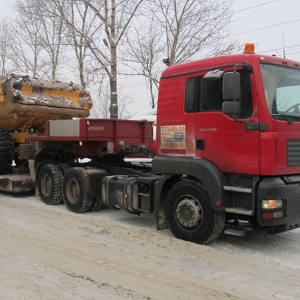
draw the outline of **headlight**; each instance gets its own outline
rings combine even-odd
[[[283,201],[280,199],[276,200],[272,199],[273,200],[262,200],[262,209],[273,209],[282,208],[283,206]]]

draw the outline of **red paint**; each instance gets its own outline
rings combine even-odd
[[[179,155],[205,158],[211,161],[222,171],[226,173],[261,175],[269,175],[292,174],[300,173],[300,167],[287,167],[287,139],[300,139],[300,121],[290,124],[286,121],[276,120],[270,115],[266,103],[264,89],[260,67],[260,61],[262,56],[253,54],[242,54],[220,57],[210,58],[168,67],[163,73],[160,84],[157,118],[157,155]],[[237,121],[220,111],[204,111],[192,113],[186,113],[184,107],[187,80],[192,77],[205,75],[208,71],[221,68],[227,71],[233,71],[234,64],[245,64],[251,67],[250,81],[252,94],[253,116]],[[179,124],[186,125],[186,149],[162,149],[160,132],[162,126],[170,126]],[[280,65],[287,65],[300,68],[296,62],[274,57],[263,56],[264,62],[274,63]],[[254,130],[245,130],[245,122],[266,124],[268,129],[264,131]],[[196,150],[196,140],[205,140],[205,146],[203,150]]]

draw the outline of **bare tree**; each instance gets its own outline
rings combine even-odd
[[[94,26],[95,20],[94,16],[89,17],[88,6],[83,2],[82,4],[72,0],[69,4],[71,9],[70,19],[68,20],[64,18],[63,20],[66,24],[69,30],[70,34],[70,38],[73,42],[73,47],[75,54],[76,59],[78,63],[78,71],[80,82],[83,87],[87,87],[87,79],[85,75],[85,63],[87,59],[89,46],[86,42],[86,36],[89,36],[91,38],[96,35],[97,31],[101,29],[101,24]],[[78,33],[74,24],[78,24],[75,26],[79,26],[81,34]],[[93,69],[88,71],[92,73],[95,74]]]
[[[50,15],[42,14],[40,8],[45,6],[48,2],[45,0],[40,0],[40,6],[38,7],[35,0],[16,0],[15,2],[17,13],[13,25],[14,35],[12,40],[13,44],[10,57],[16,70],[37,76],[56,78],[59,68],[59,64],[61,60],[63,44],[63,24],[59,18],[54,18]]]
[[[5,74],[7,71],[7,67],[9,63],[8,53],[9,51],[9,47],[11,39],[11,30],[7,19],[3,19],[1,22],[0,27],[0,58],[1,70],[1,74]]]
[[[95,101],[91,112],[91,116],[97,118],[110,118],[110,90],[109,81],[106,80],[106,76],[103,74],[102,78],[99,80],[101,81],[94,85],[98,87],[97,90],[92,94],[96,94],[97,100],[98,101]],[[132,104],[133,100],[127,95],[123,93],[122,92],[122,96],[118,99],[119,101],[119,118],[126,119],[133,117],[129,110],[130,104]],[[122,86],[121,85],[120,90],[122,90]]]
[[[109,109],[111,118],[119,118],[121,111],[118,92],[118,75],[122,66],[130,65],[133,69],[132,73],[145,76],[150,93],[150,103],[152,108],[156,105],[159,77],[163,68],[162,59],[168,57],[170,64],[182,62],[197,58],[231,52],[235,44],[228,37],[232,13],[231,8],[231,0],[185,0],[181,1],[175,0],[70,0],[15,0],[19,9],[19,15],[15,23],[14,45],[11,49],[11,57],[14,67],[23,72],[29,72],[34,75],[51,73],[50,77],[56,77],[59,63],[64,63],[62,55],[68,48],[67,54],[70,58],[67,63],[75,62],[79,79],[84,87],[98,84],[104,73],[109,82],[110,92],[110,105]]]
[[[97,78],[98,82],[94,82],[94,86],[98,88],[96,90],[92,91],[94,95],[96,95],[97,99],[98,100],[94,102],[93,107],[91,112],[91,116],[95,118],[104,118],[108,120],[110,112],[109,114],[110,99],[109,94],[110,96],[110,91],[109,84],[107,80],[105,80],[106,75],[102,73],[102,77],[98,76]]]
[[[232,0],[216,0],[212,1],[192,0],[186,0],[182,1],[174,0],[157,0],[152,3],[151,9],[159,25],[164,31],[164,40],[167,45],[166,49],[170,64],[180,63],[191,59],[196,56],[207,56],[218,55],[232,51],[234,44],[229,38],[229,25],[231,24],[232,10]]]
[[[89,77],[94,77],[96,72],[103,68],[100,66],[94,67],[94,59],[91,55],[90,47],[91,43],[90,41],[99,41],[103,25],[99,23],[94,13],[90,9],[84,0],[52,0],[47,3],[44,8],[44,12],[54,18],[59,18],[61,22],[65,25],[67,29],[65,37],[66,39],[66,44],[73,53],[68,52],[72,58],[74,54],[74,60],[69,60],[69,65],[73,64],[73,68],[78,76],[80,82],[83,87],[87,87],[89,81]],[[38,6],[45,0],[35,0],[36,5]]]
[[[105,0],[101,1],[95,0],[51,0],[45,8],[46,11],[60,17],[66,23],[69,28],[75,47],[76,56],[81,70],[80,75],[81,83],[85,86],[82,69],[84,69],[83,58],[87,55],[85,46],[89,48],[92,59],[88,68],[90,72],[95,72],[104,70],[109,78],[110,84],[110,118],[118,118],[118,97],[117,80],[118,70],[117,61],[118,63],[117,49],[126,31],[129,27],[139,7],[144,0],[134,0],[130,1],[124,0]],[[97,66],[93,63],[93,59],[99,65]],[[35,0],[36,3],[44,0]],[[78,22],[79,18],[82,21]]]
[[[43,46],[44,50],[47,54],[50,61],[51,71],[51,76],[53,80],[58,76],[59,72],[59,67],[64,58],[65,44],[65,28],[64,23],[61,19],[56,16],[52,16],[50,15],[46,16],[39,14],[39,19],[42,27],[40,40]]]
[[[38,76],[47,73],[44,68],[48,66],[42,57],[43,48],[40,42],[40,37],[39,33],[40,27],[38,23],[32,20],[19,16],[16,20],[12,28],[13,32],[11,45],[10,52],[9,56],[12,63],[12,66],[15,71],[29,74],[33,76]]]
[[[133,70],[134,74],[141,75],[145,77],[146,84],[150,93],[150,103],[152,110],[156,105],[157,94],[159,82],[159,77],[162,69],[157,67],[159,61],[162,65],[161,56],[164,50],[164,46],[161,42],[161,35],[158,27],[152,26],[154,21],[150,18],[146,18],[143,23],[144,24],[137,27],[135,27],[132,31],[127,34],[127,45],[125,48],[127,58],[130,58],[128,66]],[[132,36],[134,35],[135,41],[131,41]]]
[[[133,73],[145,76],[149,86],[151,95],[151,107],[154,108],[156,101],[157,92],[160,75],[164,67],[162,63],[162,58],[168,58],[168,64],[175,64],[191,60],[196,58],[219,55],[232,52],[237,42],[229,40],[232,11],[231,6],[233,0],[216,0],[212,1],[194,0],[157,0],[153,1],[149,1],[147,6],[144,7],[144,16],[141,17],[140,23],[147,24],[143,28],[132,32],[128,36],[128,44],[130,48],[128,63],[134,69]],[[150,11],[152,17],[149,18]]]
[[[88,40],[91,46],[91,50],[96,60],[104,69],[109,78],[110,82],[110,118],[118,118],[118,100],[117,77],[118,73],[117,60],[118,62],[117,49],[119,44],[129,26],[139,7],[144,0],[135,0],[129,1],[125,0],[106,0],[102,1],[92,0],[83,0],[92,10],[99,19],[104,25],[104,31],[105,37],[103,40],[106,50],[100,47],[95,47],[96,45],[94,40]]]

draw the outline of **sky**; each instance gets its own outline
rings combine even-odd
[[[300,61],[300,4],[300,0],[233,0],[233,12],[232,37],[237,40],[242,44],[249,42],[253,42],[256,47],[256,53],[266,54],[280,56],[295,60]],[[127,79],[122,78],[122,84],[126,88],[123,90],[133,98],[133,103],[131,109],[133,115],[138,116],[147,114],[150,108],[147,92],[145,94],[145,82],[143,79],[133,78]],[[0,0],[1,9],[0,12],[0,17],[13,14],[9,5],[10,0]]]
[[[248,42],[255,43],[255,52],[267,55],[274,55],[283,57],[285,51],[285,57],[289,59],[300,61],[300,0],[233,0],[233,13],[232,38],[237,39],[242,45]],[[149,110],[148,100],[144,100],[140,105],[136,105],[135,115],[142,115],[146,115]],[[137,82],[136,89],[141,89]],[[130,89],[134,89],[133,85]],[[243,49],[239,51],[242,53]]]
[[[257,53],[274,55],[283,57],[285,52],[286,59],[287,58],[300,61],[300,37],[299,33],[300,25],[300,17],[299,13],[300,9],[300,0],[233,0],[233,7],[235,23],[233,25],[233,35],[243,43],[248,42],[253,42],[256,46],[256,51]]]

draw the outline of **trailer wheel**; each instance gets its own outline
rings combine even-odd
[[[224,212],[214,211],[211,206],[209,198],[207,194],[200,185],[195,182],[187,182],[181,181],[173,186],[168,193],[166,201],[166,215],[170,229],[174,236],[181,239],[201,244],[208,244],[214,241],[222,233],[225,221],[225,216]]]
[[[63,175],[65,175],[65,174],[68,170],[69,168],[70,170],[70,165],[66,163],[62,164],[59,164],[58,166],[62,172]]]
[[[83,183],[80,175],[78,171],[83,168],[70,168],[66,173],[63,180],[63,196],[64,202],[68,209],[76,213],[82,213],[90,210],[93,203],[93,198],[87,196],[87,191],[86,187]]]
[[[8,131],[2,128],[0,128],[0,173],[1,175],[6,174],[11,172],[14,148],[13,141]]]
[[[50,164],[42,166],[38,174],[37,179],[37,183],[39,194],[41,199],[45,204],[52,205],[56,205],[62,203],[62,183],[63,177],[60,168],[56,165]]]

